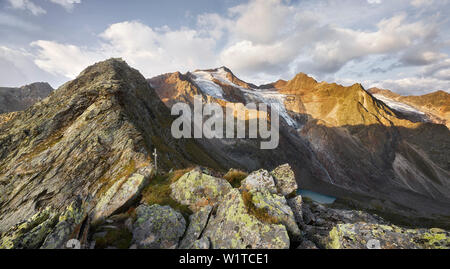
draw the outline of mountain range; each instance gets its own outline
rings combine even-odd
[[[127,238],[126,247],[149,248],[166,248],[186,246],[221,248],[282,248],[308,244],[310,240],[316,248],[354,246],[366,243],[347,242],[345,229],[339,223],[363,221],[371,225],[392,224],[424,228],[433,227],[450,228],[450,132],[448,128],[449,93],[441,92],[418,97],[402,97],[386,90],[366,89],[358,83],[349,87],[317,81],[302,72],[292,79],[259,86],[241,80],[227,67],[181,73],[170,73],[147,79],[120,59],[112,59],[89,66],[75,79],[50,92],[47,98],[30,93],[0,114],[0,247],[5,248],[62,248],[70,238],[78,238],[84,245],[94,241],[99,246],[115,246]],[[169,131],[175,118],[169,111],[178,101],[193,105],[193,97],[199,95],[205,101],[225,106],[229,103],[266,103],[280,115],[280,144],[275,150],[262,150],[259,146],[260,139],[174,139]],[[327,209],[297,195],[297,185],[299,190],[308,190],[338,198],[332,208]],[[399,230],[392,235],[395,240],[412,240],[410,236],[425,235],[418,242],[430,234],[443,234],[443,230]],[[449,247],[447,237],[434,241],[427,240],[440,246]],[[234,242],[231,237],[236,231],[241,238]],[[363,210],[386,219],[363,214],[359,210]],[[108,240],[114,228],[115,242]],[[168,221],[163,226],[154,219]]]
[[[205,101],[214,102],[224,105],[229,102],[236,103],[262,102],[275,105],[282,119],[280,146],[272,151],[258,150],[256,142],[248,140],[218,140],[198,141],[216,155],[223,155],[235,167],[250,170],[260,167],[274,168],[281,163],[290,163],[299,178],[299,185],[304,188],[336,197],[353,204],[386,213],[437,220],[443,217],[442,222],[446,224],[449,212],[450,162],[449,156],[450,144],[450,131],[445,125],[449,115],[444,113],[450,106],[449,93],[441,92],[419,97],[406,97],[406,100],[415,100],[415,104],[381,94],[375,89],[365,90],[361,84],[355,84],[349,87],[317,81],[302,72],[289,81],[280,81],[270,84],[258,86],[240,80],[226,67],[207,70],[199,70],[182,74],[178,72],[159,76],[148,80],[165,104],[170,107],[177,102],[192,103],[193,95],[201,95]],[[435,102],[433,95],[444,96]],[[407,114],[403,108],[408,108]]]

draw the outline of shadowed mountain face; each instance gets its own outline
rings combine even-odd
[[[142,175],[151,174],[154,166],[153,149],[157,149],[158,157],[158,167],[165,170],[190,166],[195,163],[218,169],[220,165],[213,159],[193,140],[174,140],[170,134],[172,119],[170,112],[139,72],[131,68],[123,60],[112,59],[87,68],[76,79],[65,84],[51,93],[49,97],[21,112],[17,112],[11,119],[0,124],[0,232],[26,219],[48,207],[58,210],[64,209],[78,197],[82,197],[85,210],[101,217],[104,212],[112,213],[120,207],[121,195],[115,196],[120,202],[105,202],[124,186],[132,173],[140,169],[149,170]]]
[[[436,124],[424,117],[418,109],[406,112],[391,103],[376,98],[359,84],[348,87],[316,81],[305,74],[300,73],[291,81],[282,81],[258,87],[242,81],[235,77],[231,71],[225,68],[208,70],[199,70],[185,74],[175,73],[162,75],[148,80],[165,104],[170,107],[178,101],[192,103],[193,95],[202,95],[204,101],[216,102],[220,104],[258,102],[277,104],[271,109],[277,109],[281,117],[280,144],[277,149],[269,151],[259,150],[256,140],[242,139],[229,141],[219,140],[199,141],[213,153],[239,165],[245,169],[251,170],[257,167],[274,167],[288,161],[296,172],[299,187],[335,196],[356,205],[391,214],[419,218],[432,219],[447,226],[450,214],[450,131],[443,125]],[[450,105],[448,101],[441,102],[436,109],[427,101],[423,101],[423,105],[433,110],[446,111]]]
[[[43,99],[49,95],[54,89],[47,83],[39,82],[17,88],[10,88],[0,87],[0,114],[23,110],[29,107],[35,103]]]

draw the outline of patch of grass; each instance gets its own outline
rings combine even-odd
[[[262,222],[270,224],[278,224],[280,223],[278,219],[276,217],[272,216],[268,213],[267,209],[263,208],[258,208],[254,205],[252,201],[253,199],[253,195],[249,192],[245,190],[243,190],[241,194],[244,202],[244,204],[248,211],[248,213],[254,216],[259,220]]]
[[[157,204],[162,206],[167,205],[180,212],[186,218],[193,213],[186,205],[182,205],[170,197],[171,191],[170,185],[178,180],[182,176],[193,169],[182,169],[184,170],[179,170],[169,173],[162,175],[158,175],[153,178],[145,189],[142,193],[142,198],[141,202],[150,205]]]
[[[234,169],[230,169],[224,176],[223,178],[227,180],[234,188],[239,188],[241,185],[241,181],[245,179],[248,175],[246,172]]]

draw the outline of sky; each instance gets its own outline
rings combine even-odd
[[[418,95],[440,90],[450,92],[450,0],[224,0],[166,0],[162,1],[126,0],[0,0],[0,86],[19,86],[38,81],[47,81],[55,88],[74,78],[87,66],[112,57],[121,57],[148,78],[164,73],[179,71],[183,72],[226,66],[242,79],[257,84],[263,84],[281,79],[290,80],[299,72],[307,73],[319,81],[335,82],[345,85],[360,83],[366,88],[376,87],[388,89],[404,95]]]

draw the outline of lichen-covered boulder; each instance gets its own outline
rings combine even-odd
[[[233,188],[226,180],[208,175],[203,173],[198,169],[194,169],[184,175],[174,183],[171,186],[171,197],[178,202],[189,207],[193,212],[197,211],[202,207],[208,205],[214,205]]]
[[[450,233],[440,229],[409,229],[403,228],[393,225],[385,225],[361,223],[353,224],[340,224],[336,226],[330,231],[328,241],[327,248],[336,249],[370,249],[374,248],[389,249],[433,249],[437,248],[444,249],[450,249]]]
[[[250,214],[248,209],[245,204],[242,196],[238,189],[234,189],[226,194],[221,203],[219,203],[217,210],[209,222],[204,232],[203,237],[208,237],[211,243],[211,248],[216,249],[287,249],[290,245],[288,234],[284,225],[268,223],[260,220],[254,215]]]
[[[279,193],[285,196],[291,195],[297,191],[298,187],[296,180],[295,175],[291,168],[289,164],[285,164],[283,165],[278,167],[270,173],[275,181],[275,184]]]
[[[97,204],[95,209],[95,213],[92,220],[94,223],[103,220],[122,208],[127,206],[134,202],[138,197],[149,181],[149,177],[153,174],[153,167],[149,167],[147,173],[149,175],[145,176],[137,173],[131,175],[130,177],[121,179],[114,183],[102,196]]]
[[[186,231],[185,236],[180,243],[179,248],[183,249],[196,248],[199,246],[193,246],[195,242],[199,240],[201,235],[207,224],[211,214],[213,207],[211,206],[206,206],[201,209],[189,217],[189,225]],[[207,239],[208,245],[209,249],[209,241]]]
[[[264,191],[266,190],[272,193],[277,193],[277,189],[273,178],[268,171],[262,169],[257,171],[253,172],[248,176],[241,182],[241,188],[242,190],[253,191]]]
[[[292,239],[296,241],[300,239],[301,232],[297,224],[295,219],[294,214],[291,209],[288,205],[285,197],[277,194],[272,194],[267,191],[251,191],[250,193],[252,206],[257,210],[261,212],[271,218],[272,222],[283,224],[286,228],[288,232]]]
[[[133,225],[133,243],[136,244],[137,248],[146,249],[172,249],[177,248],[180,240],[186,229],[186,222],[182,215],[169,206],[151,205],[152,206],[140,205],[136,210],[136,220]]]

